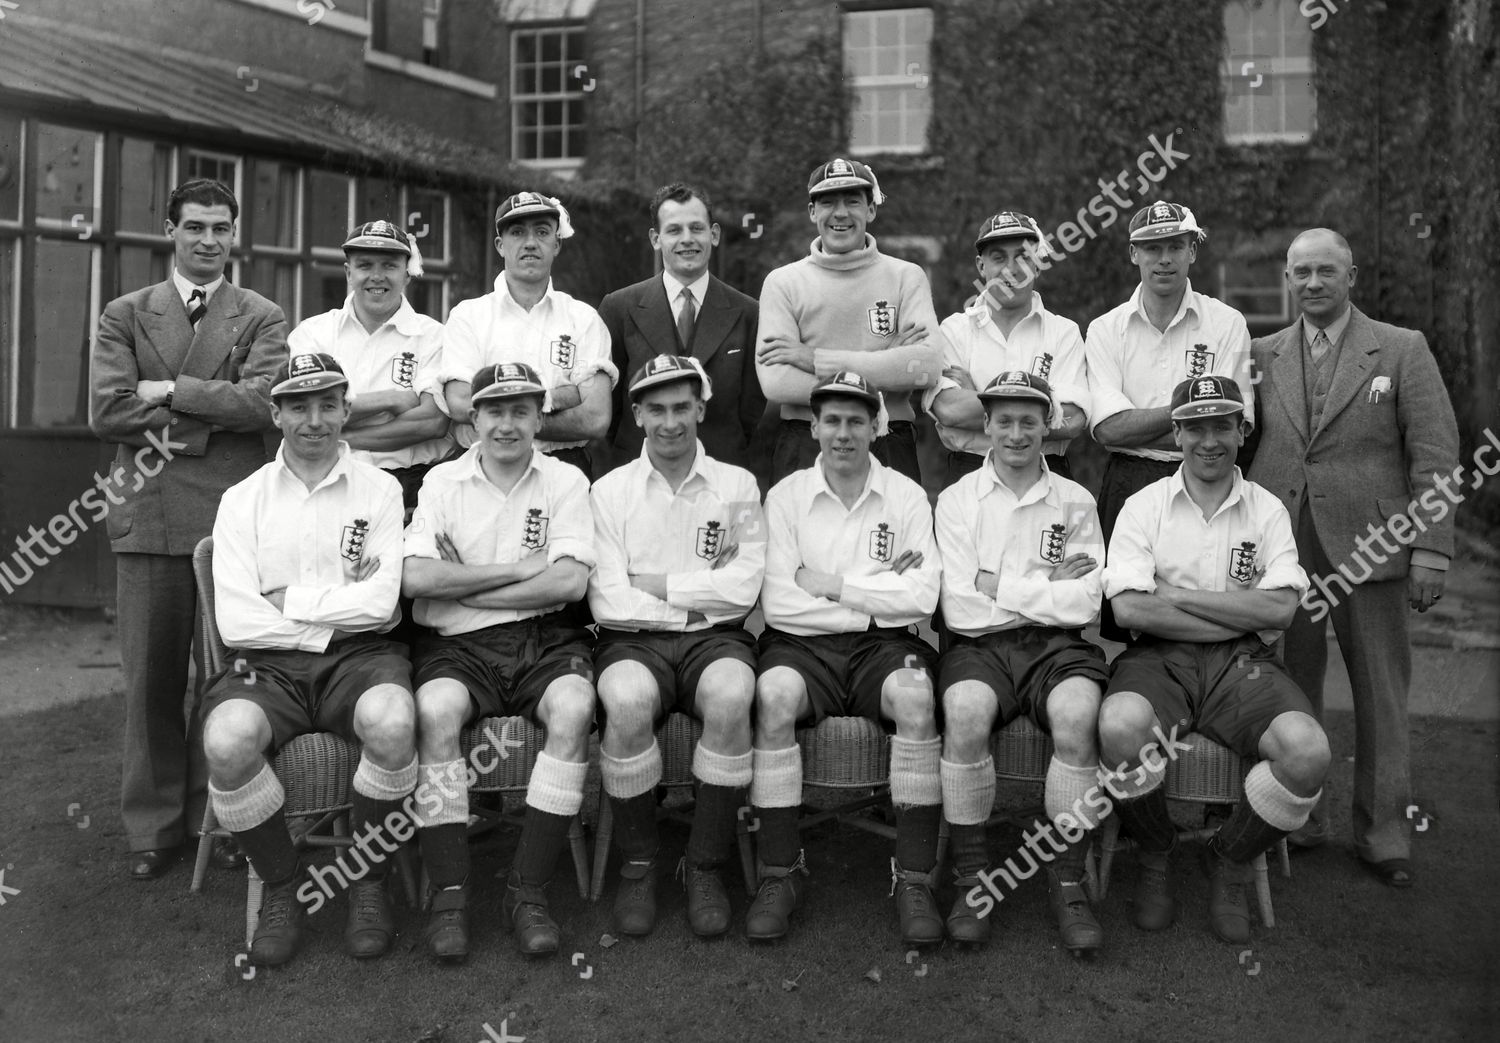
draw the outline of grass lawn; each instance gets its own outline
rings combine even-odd
[[[997,938],[986,951],[935,950],[909,958],[897,941],[886,870],[890,845],[860,831],[830,827],[807,837],[813,880],[811,898],[785,944],[752,947],[739,935],[701,943],[685,927],[680,889],[666,886],[663,920],[654,937],[602,947],[612,890],[595,906],[578,900],[565,854],[552,892],[565,943],[560,958],[527,962],[498,928],[500,883],[489,878],[509,860],[516,835],[496,832],[476,845],[473,955],[462,968],[437,968],[419,948],[419,917],[398,905],[403,932],[394,954],[362,965],[341,954],[342,900],[318,913],[311,942],[291,967],[245,979],[234,958],[242,951],[243,876],[213,872],[203,895],[188,894],[188,866],[149,886],[125,880],[118,813],[118,700],[103,698],[4,721],[0,866],[5,869],[0,936],[0,1040],[398,1041],[470,1043],[507,1035],[533,1041],[654,1040],[1157,1040],[1167,1028],[1205,1039],[1468,1040],[1493,1038],[1500,970],[1496,725],[1435,718],[1419,719],[1413,750],[1428,828],[1417,836],[1418,887],[1407,894],[1388,890],[1361,871],[1349,852],[1346,809],[1340,838],[1322,851],[1295,856],[1293,880],[1272,877],[1278,927],[1257,927],[1248,953],[1217,942],[1206,927],[1206,883],[1189,857],[1179,860],[1182,915],[1171,931],[1145,936],[1129,923],[1132,858],[1123,855],[1101,917],[1108,933],[1105,951],[1089,962],[1075,961],[1055,945],[1042,884],[1035,879],[1000,907]],[[1020,836],[1007,826],[991,834],[996,857],[1014,852]],[[1352,720],[1339,714],[1332,721],[1335,749],[1352,748]],[[1003,802],[1034,803],[1035,787],[1001,785]],[[1342,806],[1353,765],[1339,761],[1333,783]],[[667,826],[667,855],[674,860],[686,834]]]

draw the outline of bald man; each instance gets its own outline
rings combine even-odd
[[[1349,302],[1358,275],[1351,248],[1339,233],[1321,228],[1304,231],[1291,243],[1286,262],[1286,281],[1303,314],[1291,327],[1253,343],[1262,441],[1249,477],[1281,497],[1293,519],[1300,562],[1313,581],[1285,637],[1285,665],[1322,720],[1327,620],[1331,618],[1352,686],[1356,725],[1353,833],[1356,853],[1384,883],[1402,889],[1414,882],[1406,808],[1411,803],[1407,705],[1411,669],[1408,611],[1426,612],[1440,601],[1454,544],[1453,517],[1460,493],[1448,484],[1456,469],[1459,437],[1448,393],[1423,333],[1372,320]],[[1326,819],[1320,806],[1307,825],[1290,839],[1300,847],[1319,846],[1327,837]]]

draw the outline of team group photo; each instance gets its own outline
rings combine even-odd
[[[1497,1005],[1500,699],[1500,365],[1500,186],[1496,12],[1483,3],[1049,0],[795,3],[586,0],[25,0],[0,15],[0,436],[0,659],[12,678],[0,847],[0,1038],[291,1040],[1145,1039],[1178,1026],[1233,1038],[1484,1039]]]

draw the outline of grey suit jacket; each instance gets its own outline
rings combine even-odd
[[[270,378],[287,356],[287,324],[280,308],[260,295],[225,282],[213,296],[195,332],[171,279],[117,298],[104,309],[93,346],[90,371],[90,427],[103,441],[118,444],[109,493],[111,504],[106,522],[115,552],[190,555],[199,540],[210,534],[222,492],[266,463]],[[172,408],[147,405],[135,392],[139,380],[175,380]]]
[[[1370,319],[1354,307],[1318,428],[1309,431],[1300,320],[1281,332],[1253,341],[1252,354],[1256,370],[1260,443],[1249,477],[1282,498],[1295,522],[1305,490],[1319,540],[1334,567],[1348,562],[1355,578],[1364,574],[1363,562],[1373,565],[1370,582],[1406,577],[1412,547],[1452,556],[1455,504],[1436,486],[1435,475],[1451,476],[1457,462],[1459,436],[1449,395],[1423,334]],[[1354,561],[1360,536],[1367,549]],[[1372,529],[1386,537],[1384,546],[1371,536]],[[1410,523],[1390,520],[1408,514]]]
[[[754,366],[759,304],[711,275],[690,345],[691,354],[703,364],[712,384],[712,395],[698,433],[707,454],[721,461],[747,467],[748,444],[766,407]],[[656,355],[682,353],[661,274],[608,294],[598,309],[612,340],[612,357],[621,374],[616,390],[610,441],[625,453],[638,454],[643,438],[631,415],[627,393],[629,380],[639,367]]]

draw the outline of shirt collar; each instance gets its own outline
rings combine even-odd
[[[332,484],[347,475],[351,458],[351,449],[347,442],[340,440],[339,445],[338,456],[333,467],[325,478],[310,492],[316,492]],[[306,490],[301,478],[294,473],[286,463],[285,456],[285,441],[277,447],[276,462],[283,477],[296,483],[299,488]]]
[[[1342,315],[1323,330],[1329,341],[1330,345],[1338,345],[1350,321],[1352,314],[1352,305],[1346,307]],[[1304,345],[1311,346],[1315,339],[1318,331],[1308,320],[1305,314],[1301,320]]]
[[[986,452],[980,471],[979,488],[979,499],[997,490],[1016,501],[1018,507],[1045,500],[1056,504],[1057,485],[1044,456],[1040,460],[1042,475],[1041,479],[1026,490],[1024,494],[1018,498],[1010,488],[1000,481],[993,466],[993,448]]]
[[[417,336],[422,332],[421,328],[420,317],[407,299],[403,296],[397,311],[374,331],[375,333],[389,325],[403,336]],[[340,327],[346,323],[353,323],[362,334],[366,332],[355,311],[352,292],[346,298],[338,319]]]
[[[480,461],[481,444],[476,442],[456,461],[460,466],[460,477],[465,481],[476,481],[492,488],[496,488],[482,469]],[[542,455],[541,451],[533,447],[532,455],[525,472],[517,483],[517,486],[533,472],[540,473],[539,459]]]
[[[1190,280],[1185,283],[1182,300],[1176,313],[1167,326],[1168,330],[1179,323],[1190,310],[1197,317],[1201,317],[1201,310]],[[1138,284],[1130,299],[1134,307],[1134,313],[1149,325],[1155,328],[1145,310],[1143,303],[1143,286]]]
[[[869,458],[870,468],[865,485],[856,500],[853,508],[858,508],[867,496],[876,495],[885,498],[888,468],[871,454]],[[829,485],[822,466],[822,455],[820,451],[813,465],[818,488],[817,495],[826,494],[842,504],[838,495]]]
[[[1229,495],[1210,519],[1216,518],[1242,500],[1245,481],[1240,468],[1236,466],[1233,472],[1232,486]],[[1169,499],[1174,500],[1180,496],[1196,511],[1198,508],[1186,491],[1184,475],[1185,462],[1169,477]]]
[[[500,271],[495,280],[494,287],[497,299],[502,307],[508,307],[524,314],[530,314],[520,307],[511,293],[503,271]],[[549,277],[546,287],[536,307],[540,307],[550,304],[556,295],[553,281]]]
[[[682,290],[686,288],[691,291],[696,306],[701,308],[708,285],[709,279],[709,274],[706,268],[702,275],[690,283],[684,284],[669,272],[663,270],[663,279],[669,303],[675,306]]]
[[[695,440],[695,453],[691,466],[678,491],[685,489],[696,478],[708,481],[703,466],[706,456],[701,440]],[[655,467],[649,457],[648,446],[644,440],[639,457],[643,484],[648,483],[654,478],[666,484],[666,479]]]
[[[191,282],[174,269],[172,275],[172,280],[182,301],[186,305],[193,291],[201,288],[205,294],[205,303],[211,300],[213,296],[225,280],[223,274],[207,284],[200,285]]]
[[[982,292],[966,311],[977,329],[994,324],[994,317]],[[1041,294],[1032,290],[1030,304],[1025,314],[1017,325],[1031,321],[1035,317],[1039,322],[1044,310]]]

